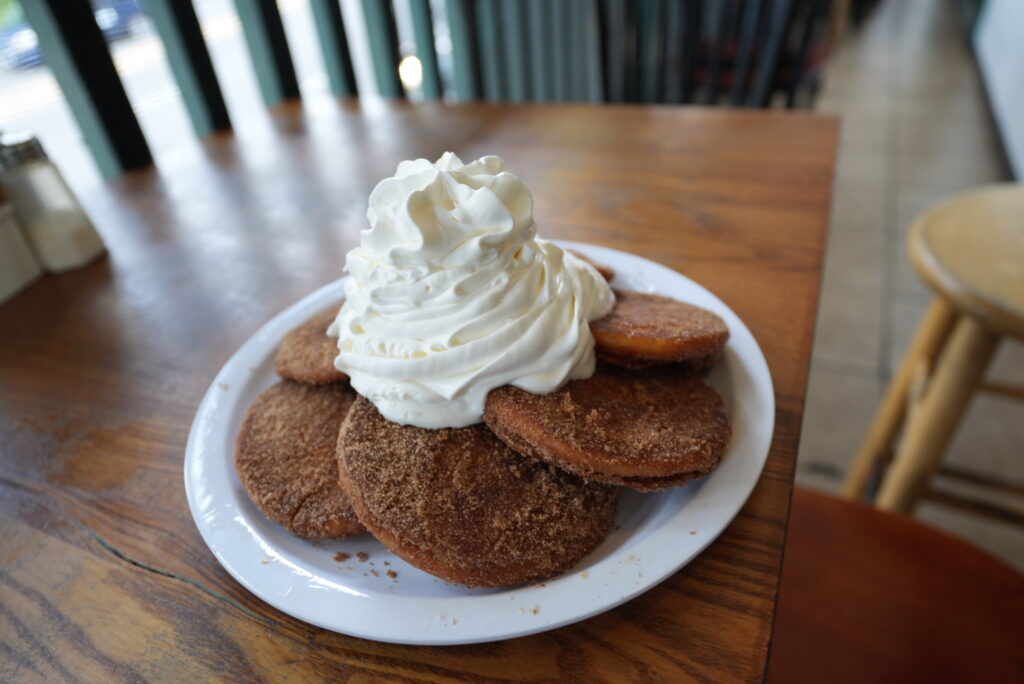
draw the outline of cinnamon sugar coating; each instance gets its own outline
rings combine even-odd
[[[606,316],[590,324],[598,356],[607,362],[636,367],[643,363],[660,363],[685,361],[708,365],[718,356],[729,336],[728,326],[719,316],[701,307],[658,295],[621,290],[615,290],[616,300],[614,309]]]
[[[619,489],[587,481],[544,463],[521,456],[504,445],[483,425],[454,429],[430,430],[388,422],[367,399],[359,396],[345,420],[338,440],[338,462],[342,485],[349,494],[360,518],[382,543],[411,564],[451,582],[474,586],[508,586],[547,577],[569,569],[604,539],[612,522]]]
[[[337,340],[327,335],[326,331],[337,315],[338,307],[332,307],[319,313],[305,323],[286,334],[277,351],[275,358],[276,371],[281,377],[309,384],[323,384],[337,382],[347,379],[347,375],[335,368],[334,361],[338,353]]]
[[[635,373],[600,364],[592,378],[572,382],[552,394],[536,395],[508,385],[490,392],[483,417],[493,432],[515,450],[596,481],[627,486],[642,491],[672,487],[709,474],[720,463],[731,434],[730,422],[721,397],[699,376],[682,367],[668,366]]]
[[[346,385],[314,386],[283,380],[262,393],[248,410],[236,442],[235,466],[239,476],[250,498],[265,515],[302,538],[341,538],[364,532],[346,495],[338,483],[335,453],[339,426],[357,394]]]
[[[615,366],[620,368],[638,371],[646,370],[664,363],[656,360],[622,357],[607,352],[597,351],[596,355],[598,362]],[[673,362],[673,365],[678,366],[680,371],[698,374],[708,374],[720,357],[720,352],[707,356],[694,358],[686,361]]]

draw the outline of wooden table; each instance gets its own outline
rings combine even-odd
[[[0,680],[261,680],[393,676],[406,679],[647,680],[757,681],[763,677],[769,649],[821,275],[837,132],[835,119],[811,114],[658,107],[385,105],[350,102],[305,109],[289,104],[274,112],[273,124],[211,139],[162,168],[130,174],[84,200],[111,249],[109,257],[82,270],[41,280],[0,309]],[[492,644],[444,648],[395,646],[342,636],[300,623],[249,594],[224,571],[201,540],[188,511],[182,480],[182,455],[195,408],[215,373],[240,344],[272,315],[341,273],[345,253],[358,239],[370,190],[404,158],[436,157],[449,148],[465,158],[500,153],[533,190],[541,234],[612,246],[664,263],[711,288],[747,322],[767,356],[776,388],[778,424],[762,480],[736,520],[699,558],[655,589],[613,611],[549,633]]]

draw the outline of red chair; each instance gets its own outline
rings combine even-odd
[[[767,681],[782,684],[814,683],[935,682],[1024,682],[1024,575],[994,557],[958,539],[904,516],[881,512],[865,505],[795,488]]]

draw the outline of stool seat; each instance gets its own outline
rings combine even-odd
[[[986,187],[953,197],[922,214],[911,227],[909,246],[911,261],[921,277],[958,309],[974,316],[994,330],[1024,339],[1024,184],[1000,184]]]
[[[1010,492],[1020,491],[1020,487],[995,476],[941,467],[941,459],[976,389],[1024,399],[1024,387],[985,379],[986,369],[1002,337],[1024,338],[1024,185],[1007,184],[990,186],[956,196],[921,214],[911,226],[909,249],[912,263],[936,295],[894,376],[847,477],[843,490],[852,499],[864,497],[873,478],[887,460],[891,461],[878,488],[875,504],[883,510],[910,513],[921,496],[1010,522],[1024,524],[1024,517],[1012,510],[932,487],[929,481],[934,473]]]
[[[793,496],[767,681],[781,684],[895,682],[1024,682],[1024,654],[1021,618],[1024,614],[1024,575],[994,557],[947,534],[904,516],[880,512],[867,506],[796,487]]]

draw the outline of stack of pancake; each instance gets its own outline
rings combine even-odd
[[[730,423],[721,397],[703,380],[727,341],[729,330],[720,317],[699,307],[656,295],[616,290],[616,306],[609,315],[591,324],[599,362],[595,374],[547,395],[535,395],[509,385],[490,392],[482,424],[464,428],[425,429],[384,420],[372,403],[349,387],[346,376],[335,368],[336,340],[325,334],[338,309],[324,311],[283,338],[275,363],[282,380],[261,394],[249,409],[237,438],[236,469],[250,497],[263,513],[301,538],[337,539],[369,531],[390,550],[414,566],[451,582],[478,587],[509,586],[565,572],[601,543],[611,527],[621,486],[645,492],[679,486],[716,469],[729,442]],[[610,280],[610,268],[598,268]]]

